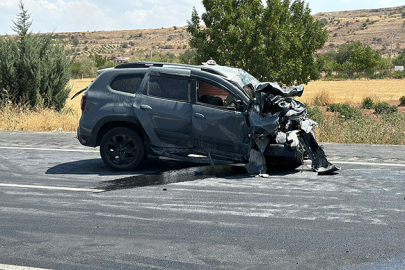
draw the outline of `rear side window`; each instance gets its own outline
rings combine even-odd
[[[119,75],[114,78],[110,85],[110,87],[114,90],[127,93],[131,93],[133,94],[136,92],[140,85],[143,79],[144,75],[145,74],[122,74],[124,75]]]
[[[189,101],[190,84],[189,80],[181,78],[177,78],[162,76],[151,76],[148,85],[148,95],[153,96],[170,99],[185,101]]]

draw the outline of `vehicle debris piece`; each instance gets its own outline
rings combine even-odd
[[[249,174],[265,174],[267,170],[266,163],[263,153],[254,149],[251,149],[249,153],[249,161],[245,166]]]

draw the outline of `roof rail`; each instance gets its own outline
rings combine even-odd
[[[163,63],[159,63],[145,62],[134,62],[132,63],[126,63],[120,64],[115,67],[116,68],[120,69],[121,68],[148,68],[152,66],[158,67],[162,67],[163,65]]]
[[[167,67],[171,66],[175,67],[196,68],[201,70],[202,71],[217,75],[223,76],[226,77],[223,73],[215,68],[215,67],[219,65],[201,65],[201,66],[185,64],[174,63],[160,62],[133,62],[129,63],[124,63],[120,64],[115,67],[116,69],[129,68],[142,68],[157,67],[161,67],[165,66]]]

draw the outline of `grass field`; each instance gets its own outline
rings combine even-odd
[[[309,83],[305,88],[304,95],[298,99],[311,106],[320,106],[313,116],[320,126],[316,131],[320,141],[325,142],[354,143],[397,144],[405,144],[405,107],[399,107],[400,113],[389,116],[379,116],[373,115],[357,119],[346,120],[340,118],[335,114],[325,114],[325,106],[334,103],[348,103],[355,106],[359,105],[365,97],[370,97],[376,102],[388,102],[392,105],[399,105],[399,98],[405,95],[405,80],[350,80],[348,81],[317,81]],[[72,132],[76,131],[81,114],[80,105],[81,94],[73,100],[68,99],[65,107],[60,113],[47,109],[36,108],[31,110],[24,106],[16,106],[9,103],[1,103],[0,118],[0,130]],[[70,85],[72,89],[70,97],[91,83],[91,79],[82,79],[80,80],[71,80]]]
[[[310,105],[325,105],[337,103],[360,104],[365,97],[369,97],[373,99],[374,102],[389,102],[393,103],[395,102],[399,104],[399,99],[401,96],[405,96],[405,80],[347,80],[345,81],[317,81],[311,82],[305,87],[304,94],[300,99],[301,101]],[[318,104],[320,103],[326,103],[324,104]]]

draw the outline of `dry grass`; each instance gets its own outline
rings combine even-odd
[[[386,102],[399,101],[400,96],[405,96],[405,80],[348,80],[344,81],[318,81],[310,82],[305,88],[303,96],[299,100],[310,105],[323,106],[336,103],[360,104],[365,97],[370,97],[374,102],[378,102],[382,101]]]
[[[9,102],[1,103],[0,118],[0,130],[32,131],[69,131],[73,132],[76,131],[81,114],[80,105],[80,95],[73,100],[68,99],[65,107],[60,113],[49,109],[35,108],[31,110],[26,106],[22,105],[14,105]],[[73,80],[70,82],[72,89],[70,97],[91,83],[91,79],[84,79],[82,80]]]
[[[319,141],[324,142],[347,143],[378,144],[405,145],[405,113],[396,113],[377,116],[373,115],[365,115],[357,119],[345,120],[336,116],[338,115],[324,114],[317,120],[320,127],[315,130]]]

